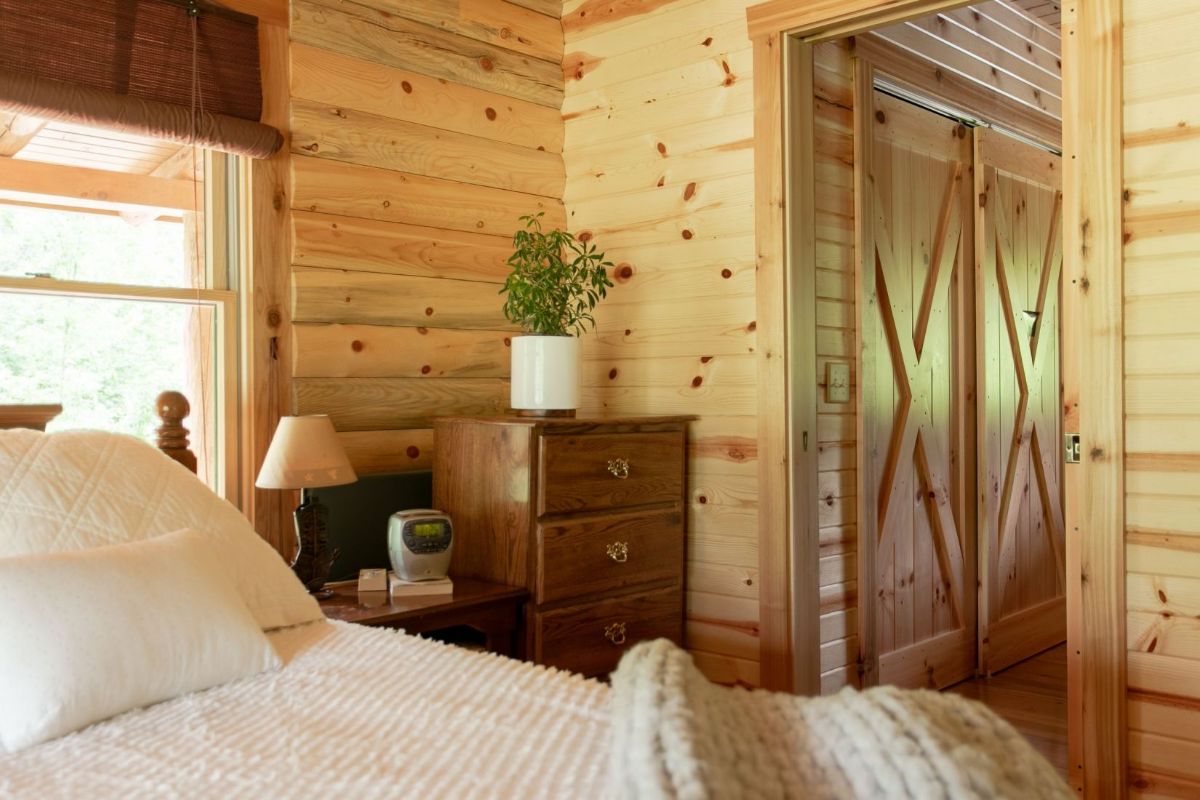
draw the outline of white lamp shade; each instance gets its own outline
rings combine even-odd
[[[357,477],[341,444],[331,421],[327,415],[287,416],[281,418],[256,481],[258,488],[281,489],[295,489],[314,488],[347,484],[355,481]]]

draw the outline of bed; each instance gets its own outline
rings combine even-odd
[[[210,493],[184,468],[144,443],[114,433],[0,431],[0,572],[25,559],[59,558],[59,550],[84,554],[167,540],[185,522],[223,554],[221,564],[257,637],[265,630],[275,667],[127,711],[0,757],[0,797],[223,797],[284,798],[326,796],[391,797],[735,798],[742,797],[988,797],[1061,798],[1071,796],[1053,770],[1013,729],[979,704],[955,696],[881,689],[813,699],[713,686],[695,669],[688,654],[663,639],[632,649],[608,685],[575,675],[389,631],[326,621],[283,562],[249,527],[237,510]],[[20,658],[4,658],[4,608],[0,606],[0,670],[20,668]]]
[[[598,682],[383,629],[332,622],[318,622],[269,634],[285,663],[280,670],[131,712],[12,756],[0,756],[0,797],[242,798],[357,797],[589,797],[603,784],[607,758],[607,687]]]

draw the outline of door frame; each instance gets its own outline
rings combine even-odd
[[[1082,463],[1068,466],[1064,480],[1067,541],[1069,742],[1072,780],[1088,797],[1123,796],[1127,785],[1124,526],[1122,147],[1122,0],[1063,3],[1064,292],[1062,297],[1063,331],[1064,431],[1079,431],[1084,442]],[[971,3],[965,0],[770,0],[747,8],[748,34],[753,44],[759,420],[758,435],[761,677],[768,688],[813,692],[819,691],[819,597],[812,577],[818,557],[817,532],[810,518],[817,497],[794,490],[815,484],[816,453],[792,450],[815,414],[814,382],[805,365],[815,362],[815,343],[798,335],[793,297],[805,296],[813,279],[812,220],[798,212],[813,207],[812,169],[801,163],[812,142],[812,114],[794,118],[795,84],[788,76],[811,69],[811,44]],[[1082,386],[1106,386],[1106,391],[1082,395]],[[1088,497],[1106,498],[1102,503],[1081,502]]]

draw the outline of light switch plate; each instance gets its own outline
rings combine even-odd
[[[850,399],[850,365],[846,362],[831,362],[826,364],[826,384],[825,391],[827,403],[835,404],[848,403]]]

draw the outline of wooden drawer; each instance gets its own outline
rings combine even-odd
[[[537,513],[545,514],[604,509],[680,500],[683,491],[684,437],[681,430],[649,433],[621,433],[578,435],[543,435],[540,440],[540,484]]]
[[[538,551],[535,596],[536,603],[544,603],[666,581],[682,582],[682,569],[684,529],[682,512],[676,508],[662,511],[638,512],[594,518],[574,519],[539,525],[537,531]]]
[[[654,591],[534,614],[534,658],[539,663],[566,669],[589,676],[606,675],[614,669],[624,652],[640,641],[664,637],[682,645],[683,625],[682,591],[680,587],[670,587]]]

